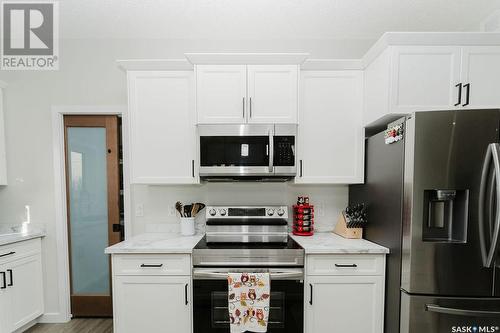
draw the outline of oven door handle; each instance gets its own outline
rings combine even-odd
[[[197,280],[204,279],[227,279],[229,273],[233,272],[225,271],[211,270],[209,271],[205,270],[201,270],[193,269],[193,279]],[[264,272],[270,274],[270,278],[274,280],[285,280],[283,279],[295,280],[293,279],[299,280],[303,279],[304,273],[302,270],[289,270],[291,271],[269,272]],[[251,271],[248,272],[251,273]]]

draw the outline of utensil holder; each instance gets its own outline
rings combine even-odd
[[[181,235],[186,236],[190,236],[195,235],[196,231],[195,230],[195,218],[193,217],[181,217],[180,220],[180,225]]]
[[[343,211],[340,215],[339,219],[333,231],[334,233],[339,235],[345,238],[352,239],[361,239],[362,237],[363,229],[361,228],[348,228],[347,226],[347,222]]]

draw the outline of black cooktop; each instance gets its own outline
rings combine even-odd
[[[299,249],[303,249],[296,241],[289,237],[287,243],[267,243],[263,242],[251,243],[207,243],[205,235],[198,243],[193,249]]]

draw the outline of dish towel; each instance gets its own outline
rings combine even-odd
[[[228,273],[228,302],[230,329],[230,333],[255,332],[267,332],[267,325],[269,316],[270,292],[270,280],[269,273]]]

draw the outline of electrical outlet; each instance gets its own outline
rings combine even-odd
[[[325,215],[325,207],[324,203],[319,203],[316,207],[316,213],[318,217],[324,217]]]
[[[138,203],[137,205],[136,203],[135,212],[135,216],[138,217],[143,217],[144,215],[144,205],[142,203]]]

